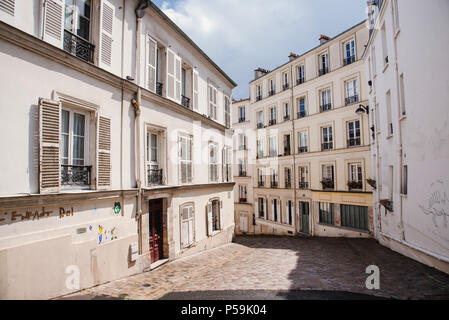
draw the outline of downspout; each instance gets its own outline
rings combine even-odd
[[[292,179],[294,194],[294,214],[296,218],[295,221],[295,231],[298,232],[300,224],[299,223],[300,219],[299,218],[300,215],[296,216],[296,212],[297,210],[299,214],[300,207],[299,209],[299,203],[297,203],[296,193],[296,156],[295,133],[295,112],[293,88],[294,88],[293,79],[293,67],[292,63],[290,67],[291,83],[291,111],[292,131],[293,129],[291,142],[292,146],[293,162],[292,175],[293,175]]]
[[[122,9],[123,7],[122,26],[122,36],[121,69],[121,79],[122,77],[121,86],[121,122],[120,145],[120,182],[121,190],[123,190],[123,142],[124,122],[124,118],[123,114],[124,110],[124,74],[124,43],[125,35],[124,37],[125,27],[125,20],[126,4],[126,0],[123,0],[123,4]]]

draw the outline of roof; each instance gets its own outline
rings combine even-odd
[[[198,45],[185,34],[171,19],[151,1],[150,2],[150,7],[164,20],[171,26],[183,37],[205,58],[208,62],[212,64],[213,67],[223,75],[225,79],[231,83],[234,88],[237,87],[237,83],[236,83],[217,65],[205,52],[200,49]]]

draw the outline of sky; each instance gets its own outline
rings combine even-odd
[[[313,48],[319,44],[319,35],[323,34],[333,37],[364,20],[366,16],[366,6],[367,0],[212,0],[155,0],[154,3],[167,15],[227,74],[237,83],[238,87],[233,90],[233,97],[238,100],[249,96],[249,82],[254,79],[254,69],[261,67],[270,71],[287,62],[290,52],[301,54]]]

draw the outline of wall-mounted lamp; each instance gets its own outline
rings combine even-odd
[[[356,114],[361,115],[365,114],[363,113],[369,114],[369,108],[367,105],[366,107],[362,105],[359,105],[359,107],[356,111]]]

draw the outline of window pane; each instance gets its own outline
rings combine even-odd
[[[84,137],[85,117],[85,116],[80,114],[74,113],[74,135],[80,136]]]

